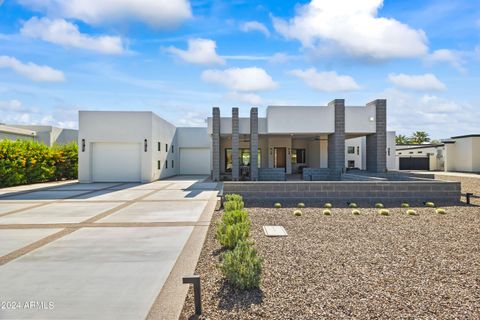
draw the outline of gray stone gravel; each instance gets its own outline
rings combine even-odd
[[[252,221],[252,236],[260,255],[265,259],[261,290],[250,292],[237,292],[224,282],[222,275],[216,267],[220,248],[214,238],[214,227],[212,223],[196,271],[202,276],[204,319],[312,319],[327,318],[390,319],[417,318],[426,319],[480,319],[480,206],[454,206],[445,208],[448,214],[438,215],[433,208],[416,207],[417,216],[408,216],[403,208],[389,208],[390,216],[380,216],[374,208],[360,208],[361,215],[355,217],[348,208],[333,208],[331,216],[322,215],[322,208],[305,208],[301,217],[293,216],[293,208],[274,209],[270,208],[248,208]],[[266,238],[262,232],[262,225],[283,225],[289,234],[286,238]],[[190,290],[180,319],[189,319],[194,312],[192,291]],[[480,194],[480,178],[471,185]],[[216,212],[212,221],[218,219],[220,213]]]

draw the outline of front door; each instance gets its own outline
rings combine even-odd
[[[286,148],[282,147],[284,148],[274,148],[274,167],[277,168],[284,168],[286,171]]]

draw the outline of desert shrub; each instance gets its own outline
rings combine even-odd
[[[416,211],[412,209],[409,209],[405,212],[409,215],[416,215]]]
[[[78,150],[77,145],[73,143],[63,146],[55,146],[51,148],[39,142],[16,140],[18,141],[4,140],[0,140],[0,187],[6,187],[16,185],[77,178],[78,174]]]
[[[234,250],[225,252],[222,256],[222,263],[220,267],[223,273],[227,279],[233,286],[242,290],[254,289],[259,287],[260,283],[263,260],[258,257],[256,249],[248,242],[244,241],[240,241]]]
[[[404,208],[409,208],[409,204],[405,202],[401,204],[401,207]]]
[[[274,204],[274,208],[281,208],[282,207],[281,203],[278,203],[278,202]]]
[[[358,209],[354,209],[353,211],[352,209],[352,214],[356,215],[360,215],[360,211]]]
[[[424,202],[425,206],[427,207],[431,207],[431,208],[435,207],[435,204],[433,202],[427,201],[428,202]]]
[[[375,208],[379,209],[384,208],[384,205],[381,203],[375,203]]]
[[[246,240],[249,237],[251,224],[250,225],[250,221],[233,224],[226,224],[221,221],[217,224],[216,237],[217,239],[224,248],[229,249],[234,249],[240,241]]]
[[[232,201],[243,202],[243,197],[241,195],[237,194],[226,194],[225,196],[225,200],[228,201]]]
[[[324,208],[329,209],[333,207],[331,203],[325,203],[324,206]]]
[[[436,211],[438,214],[446,214],[446,210],[442,208],[437,208]]]
[[[248,212],[245,210],[236,210],[232,211],[225,211],[220,220],[220,222],[226,225],[232,225],[238,223],[250,222]]]
[[[330,216],[331,215],[331,211],[329,209],[325,209],[324,211],[323,209],[323,214],[326,215]]]
[[[301,202],[297,204],[297,207],[300,208],[305,208],[305,204],[302,202]]]
[[[389,214],[389,210],[387,209],[382,209],[378,210],[378,213],[383,216],[388,216]]]
[[[233,211],[242,210],[244,207],[244,202],[242,201],[227,201],[223,203],[223,206],[225,211]]]
[[[294,210],[293,214],[295,215],[293,216],[302,216],[302,211],[300,210]]]
[[[357,204],[353,202],[349,202],[348,205],[349,208],[358,208],[358,205]]]

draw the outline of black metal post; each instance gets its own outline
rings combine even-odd
[[[189,276],[183,277],[183,283],[186,284],[193,284],[194,290],[195,311],[196,316],[197,315],[201,315],[202,313],[201,297],[201,293],[200,276],[198,275],[192,275],[194,276]]]
[[[466,193],[466,203],[469,204],[470,204],[470,197],[473,196],[473,193]]]

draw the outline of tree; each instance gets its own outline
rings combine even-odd
[[[427,142],[431,141],[430,140],[428,133],[421,131],[415,131],[410,139],[412,144],[421,144]]]
[[[402,145],[409,144],[410,141],[409,140],[405,135],[397,135],[396,138],[396,144],[398,145]]]

